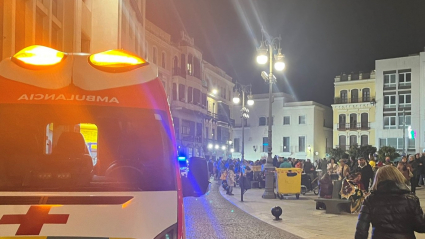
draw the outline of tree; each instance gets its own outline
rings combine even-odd
[[[370,145],[364,145],[366,146],[361,146],[359,149],[359,157],[361,156],[367,159],[371,153],[372,155],[376,153],[377,149],[377,148]]]
[[[348,153],[350,157],[354,157],[356,159],[360,157],[365,157],[363,158],[367,159],[371,153],[372,155],[377,151],[376,147],[374,147],[370,145],[366,145],[358,147],[358,145],[352,145],[354,146],[350,146]]]
[[[385,161],[385,157],[389,156],[391,160],[391,161],[400,156],[401,155],[397,153],[395,148],[393,147],[388,146],[384,146],[380,148],[378,152],[378,159],[381,161]]]
[[[348,158],[348,155],[344,149],[340,148],[334,148],[336,149],[331,149],[329,153],[330,157],[331,158],[335,158],[337,160],[344,158]]]

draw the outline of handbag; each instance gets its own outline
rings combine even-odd
[[[409,177],[413,177],[414,176],[412,172],[409,170]]]

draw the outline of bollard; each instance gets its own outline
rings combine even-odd
[[[273,220],[278,221],[283,219],[279,218],[282,214],[282,210],[281,207],[277,206],[276,206],[272,208],[271,211],[272,215],[276,218]]]

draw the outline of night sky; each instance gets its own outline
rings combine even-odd
[[[226,71],[235,80],[244,84],[253,84],[254,93],[265,93],[269,90],[259,74],[267,68],[256,65],[256,49],[261,39],[261,26],[272,36],[282,36],[281,47],[286,59],[286,69],[284,73],[275,73],[278,82],[276,90],[294,94],[300,100],[311,100],[328,105],[332,103],[334,77],[338,74],[362,71],[367,72],[374,69],[375,60],[389,58],[406,56],[424,51],[425,43],[425,1],[359,0],[322,0],[318,1],[304,0],[147,0],[147,19],[178,38],[181,28],[195,38],[195,43],[203,52],[203,58]]]

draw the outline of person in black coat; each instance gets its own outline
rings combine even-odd
[[[394,166],[383,166],[377,171],[371,193],[364,201],[360,211],[356,228],[355,239],[367,239],[370,225],[372,222],[372,235],[371,239],[389,238],[394,239],[415,239],[415,232],[425,233],[425,217],[420,205],[419,199],[415,195],[411,194],[409,188],[405,185],[406,179]]]
[[[369,185],[371,180],[373,180],[374,173],[371,166],[367,163],[364,157],[360,157],[358,160],[358,165],[356,169],[355,168],[356,172],[361,172],[361,181],[367,193],[369,190]]]

